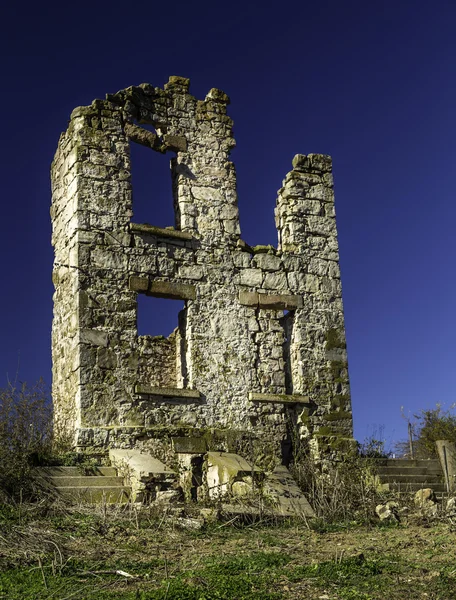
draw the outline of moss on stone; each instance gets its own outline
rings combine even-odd
[[[324,420],[327,421],[336,421],[348,419],[351,419],[351,413],[347,411],[336,411],[328,414],[324,416]]]
[[[331,404],[333,408],[338,408],[342,410],[346,410],[347,406],[348,408],[350,404],[350,396],[345,394],[336,394],[331,400]]]
[[[331,361],[330,366],[331,377],[334,382],[345,382],[347,378],[342,376],[342,371],[348,368],[348,363],[345,361]]]
[[[326,333],[326,350],[339,349],[346,349],[346,344],[340,331],[334,328],[329,328]]]

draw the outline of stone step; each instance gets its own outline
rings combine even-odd
[[[405,483],[399,482],[389,483],[385,483],[389,490],[401,493],[413,493],[419,490],[427,488],[431,488],[434,492],[438,494],[442,494],[446,492],[446,488],[445,484],[441,483],[424,484],[416,483]]]
[[[77,503],[81,502],[88,503],[100,503],[105,502],[110,504],[115,503],[125,503],[129,502],[130,496],[130,488],[125,486],[110,486],[88,487],[87,488],[71,486],[55,488],[58,495],[66,500]]]
[[[79,476],[55,476],[39,477],[42,481],[51,485],[56,488],[67,487],[83,488],[94,487],[124,487],[124,481],[122,477],[112,476]]]
[[[413,459],[415,460],[407,459],[375,459],[374,463],[378,466],[405,467],[420,467],[433,468],[441,470],[440,463],[438,459]]]
[[[77,476],[75,477],[84,476],[108,476],[113,477],[117,476],[117,472],[116,468],[112,467],[98,466],[94,468],[93,473],[89,471],[87,473],[83,467],[71,466],[54,466],[50,467],[39,467],[33,470],[38,476],[49,477],[57,477],[61,476],[70,477]]]
[[[375,472],[382,477],[383,474],[387,475],[402,474],[407,475],[414,474],[419,475],[423,475],[442,476],[442,469],[430,469],[426,467],[412,467],[390,466],[381,466],[375,468]]]
[[[424,484],[428,483],[429,485],[443,483],[443,480],[441,476],[431,476],[427,474],[423,474],[419,475],[414,473],[407,474],[401,473],[399,474],[383,474],[379,477],[382,483],[394,482],[399,483],[411,483]]]

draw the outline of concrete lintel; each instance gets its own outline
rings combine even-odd
[[[153,235],[159,237],[163,237],[179,239],[184,240],[192,240],[192,234],[185,232],[173,229],[162,228],[154,226],[147,224],[140,224],[130,223],[130,230],[132,233],[136,233]]]
[[[249,400],[255,402],[275,403],[292,404],[309,404],[310,400],[308,396],[306,396],[295,394],[269,394],[249,392]]]
[[[200,399],[201,394],[198,390],[185,389],[166,387],[156,387],[140,384],[135,385],[135,392],[139,394],[159,396],[166,397],[176,398],[191,399]]]

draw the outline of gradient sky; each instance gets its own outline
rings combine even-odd
[[[406,422],[401,416],[401,406],[408,415],[438,403],[454,403],[456,325],[454,318],[456,288],[454,230],[455,214],[456,5],[454,1],[382,0],[301,2],[292,3],[236,2],[158,2],[67,4],[38,3],[27,8],[21,4],[0,9],[2,64],[3,68],[1,165],[3,189],[0,253],[3,270],[0,318],[0,387],[17,377],[33,383],[40,377],[51,383],[50,337],[52,306],[49,166],[72,109],[127,86],[147,82],[162,87],[171,74],[191,77],[191,93],[202,99],[211,87],[222,88],[231,98],[229,113],[234,120],[237,145],[231,156],[236,165],[242,236],[249,244],[277,244],[273,210],[278,190],[296,152],[332,154],[355,434],[359,440],[382,431],[388,443],[406,437]],[[160,173],[167,173],[160,156],[149,174],[142,154],[133,165],[137,204],[136,220],[159,225],[172,224],[170,192]],[[161,194],[141,209],[138,201],[156,175]],[[142,210],[150,216],[139,218]]]

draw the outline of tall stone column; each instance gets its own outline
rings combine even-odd
[[[314,408],[306,408],[299,416],[301,435],[313,435],[321,448],[338,446],[340,439],[352,437],[352,421],[344,321],[334,200],[331,157],[319,154],[296,155],[293,160],[293,170],[288,173],[278,194],[277,205],[275,210],[279,241],[279,250],[286,269],[289,288],[292,293],[302,295],[304,305],[288,318],[289,365],[292,393],[309,394]]]

